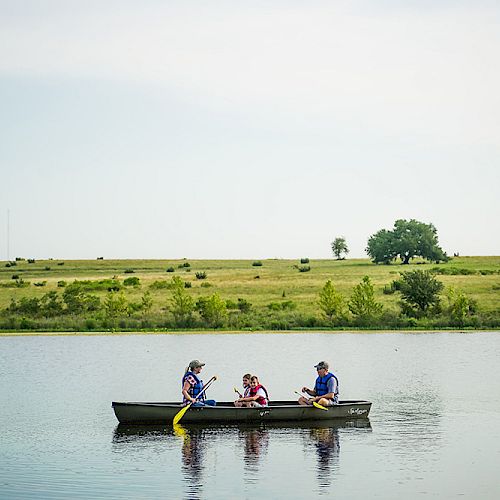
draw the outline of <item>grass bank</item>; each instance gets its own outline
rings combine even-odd
[[[330,260],[312,260],[302,263],[298,260],[269,259],[260,261],[242,260],[103,260],[83,261],[49,260],[30,262],[23,260],[0,263],[0,328],[6,331],[126,331],[173,330],[176,326],[171,311],[171,290],[168,285],[174,275],[179,277],[190,286],[185,290],[195,300],[216,293],[230,305],[224,328],[231,330],[349,329],[361,328],[351,319],[332,325],[322,317],[318,304],[318,294],[327,280],[332,280],[337,290],[348,299],[353,289],[365,276],[369,276],[375,288],[375,298],[384,306],[384,314],[377,324],[361,325],[365,329],[377,330],[413,328],[431,330],[461,326],[476,328],[497,328],[500,324],[500,257],[458,257],[445,264],[436,265],[417,261],[407,265],[374,265],[368,259]],[[409,322],[400,312],[398,293],[385,294],[382,289],[400,276],[401,272],[414,269],[432,270],[445,286],[458,288],[477,302],[477,315],[466,325],[457,325],[444,315]],[[18,302],[24,299],[42,299],[49,291],[60,297],[75,280],[86,282],[87,292],[103,301],[109,293],[109,283],[114,282],[128,303],[140,304],[146,291],[152,303],[146,312],[137,309],[109,317],[100,308],[83,314],[12,313],[7,310],[13,300]],[[237,308],[238,298],[252,305],[245,312]],[[204,325],[196,316],[190,326],[194,330],[203,329]]]

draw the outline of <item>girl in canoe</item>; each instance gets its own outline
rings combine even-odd
[[[206,405],[215,406],[216,404],[215,400],[206,399],[205,393],[200,394],[203,389],[203,382],[199,377],[205,363],[203,363],[198,360],[192,360],[189,364],[182,379],[182,386],[183,406],[194,402],[193,406],[201,406]]]
[[[250,387],[249,396],[240,398],[236,401],[243,403],[244,406],[249,407],[261,407],[268,406],[269,398],[268,393],[266,389],[259,381],[258,377],[255,375],[250,378]]]
[[[240,399],[236,400],[234,403],[236,407],[240,407],[244,405],[243,404],[240,400],[241,398],[245,398],[249,396],[250,390],[250,386],[251,374],[248,373],[243,375],[242,379],[243,391],[243,396],[238,390],[238,393],[240,397]]]

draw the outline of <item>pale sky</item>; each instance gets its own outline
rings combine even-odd
[[[462,255],[500,255],[499,205],[500,121],[500,4],[493,1],[405,0],[325,1],[134,1],[88,0],[0,1],[0,259],[7,259],[7,210],[10,214],[9,257],[68,258],[329,258],[331,240],[344,235],[354,257],[363,257],[368,237],[381,228],[391,228],[397,218],[413,218],[436,225],[441,245],[450,255],[457,250]]]

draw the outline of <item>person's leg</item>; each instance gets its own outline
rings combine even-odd
[[[327,407],[332,406],[335,404],[333,400],[331,399],[322,398],[317,402],[321,405]]]
[[[216,406],[216,401],[214,400],[209,399],[204,401],[205,405],[212,406]]]
[[[303,406],[310,406],[311,404],[308,399],[302,396],[298,399],[298,403]]]

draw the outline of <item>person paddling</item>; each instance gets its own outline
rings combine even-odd
[[[242,379],[243,391],[243,396],[242,394],[238,392],[240,398],[245,398],[249,396],[250,390],[251,389],[250,382],[252,375],[248,373],[243,375]],[[236,407],[240,407],[244,405],[243,404],[238,398],[234,403]],[[237,390],[235,387],[235,391]]]
[[[314,389],[310,389],[306,387],[302,387],[302,391],[312,397],[308,398],[301,396],[298,401],[300,405],[312,405],[314,401],[323,406],[332,406],[338,404],[339,385],[337,377],[332,373],[329,372],[329,364],[325,361],[320,361],[315,367],[318,374],[315,384]]]
[[[254,375],[250,380],[250,387],[249,396],[240,398],[237,401],[248,407],[261,407],[268,406],[269,398],[268,393],[266,389],[259,381],[258,377]]]
[[[182,392],[183,400],[182,405],[184,406],[190,403],[194,403],[193,406],[202,406],[206,405],[215,406],[217,401],[206,399],[205,393],[201,394],[201,396],[197,397],[203,390],[203,382],[199,377],[205,363],[203,363],[198,360],[192,360],[189,364],[182,379]]]

